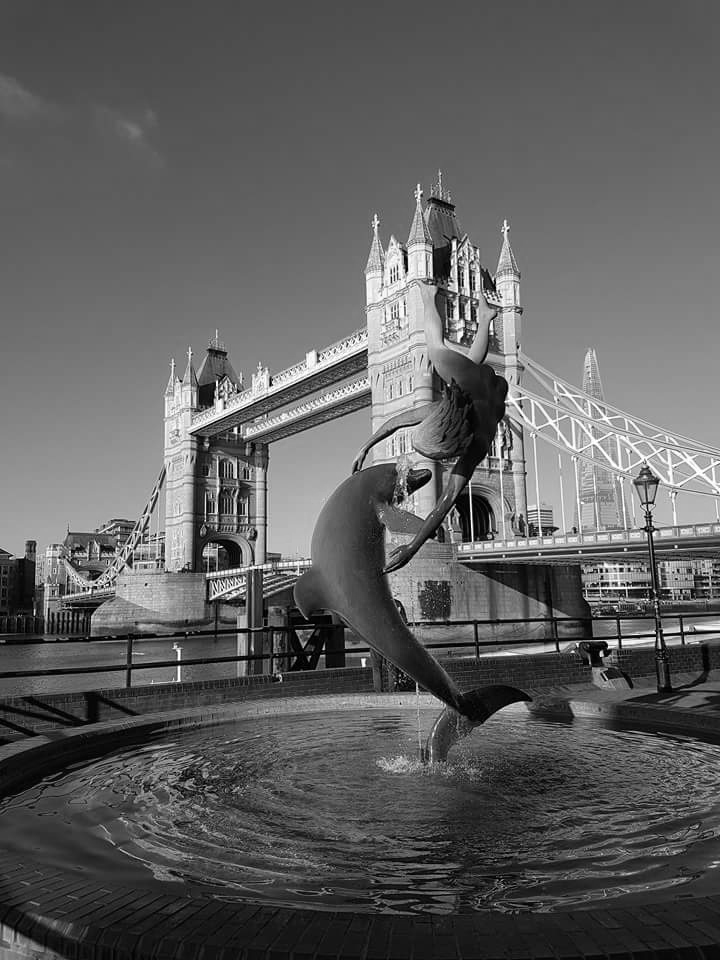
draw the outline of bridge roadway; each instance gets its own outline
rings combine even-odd
[[[312,350],[307,353],[305,360],[275,374],[268,373],[264,379],[261,371],[253,377],[253,386],[225,400],[219,399],[213,408],[201,411],[193,416],[190,432],[197,436],[214,436],[237,427],[246,439],[268,442],[277,440],[370,405],[371,393],[367,374],[368,358],[368,328],[361,328],[342,340],[321,350]]]
[[[457,544],[457,559],[465,563],[476,564],[504,560],[516,562],[569,562],[582,563],[594,560],[616,559],[622,557],[633,560],[646,560],[648,555],[647,534],[643,528],[624,531],[590,532],[537,537],[522,537]],[[654,533],[656,552],[663,560],[682,554],[711,558],[720,556],[720,522],[706,524],[684,525],[657,528]]]
[[[645,530],[636,530],[575,534],[565,534],[542,538],[534,537],[455,544],[453,551],[455,560],[473,566],[485,563],[503,561],[533,563],[582,563],[594,560],[625,558],[629,560],[647,560],[647,540]],[[654,533],[657,554],[664,559],[687,554],[698,556],[716,557],[720,555],[720,523],[658,528]],[[244,599],[246,585],[246,574],[250,567],[241,567],[207,574],[208,602]],[[267,598],[291,585],[303,571],[310,566],[310,559],[274,562],[262,565],[264,576],[264,593]]]

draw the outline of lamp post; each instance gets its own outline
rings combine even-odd
[[[647,534],[650,565],[652,596],[655,624],[655,654],[657,685],[658,692],[666,693],[672,691],[668,653],[665,642],[660,611],[658,582],[653,533],[655,529],[652,522],[652,513],[660,480],[645,464],[633,482],[645,515],[646,524],[644,528]]]

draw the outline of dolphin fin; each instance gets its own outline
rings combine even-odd
[[[325,608],[326,603],[324,586],[322,578],[315,567],[311,567],[296,581],[293,592],[295,603],[305,618],[309,618],[313,611]]]
[[[491,685],[462,694],[458,708],[460,713],[449,706],[442,712],[436,721],[428,737],[423,753],[423,761],[432,763],[446,760],[449,750],[461,739],[469,735],[473,728],[481,724],[501,708],[514,702],[530,701],[531,699],[526,693],[513,687],[505,685]]]
[[[462,694],[458,707],[458,711],[475,725],[485,722],[493,713],[514,702],[529,702],[532,698],[523,691],[508,685],[491,685],[467,692]]]

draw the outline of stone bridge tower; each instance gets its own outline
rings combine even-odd
[[[217,333],[209,342],[206,355],[196,372],[191,349],[182,379],[177,376],[174,360],[165,393],[165,505],[166,521],[165,566],[168,571],[187,570],[197,572],[266,562],[266,505],[267,445],[246,443],[235,428],[217,436],[202,439],[190,433],[193,415],[209,407],[222,405],[229,397],[242,389],[242,377],[236,374]]]
[[[510,382],[517,383],[521,372],[518,354],[521,330],[520,273],[509,241],[507,221],[503,227],[503,241],[494,278],[481,262],[479,250],[462,230],[454,206],[439,173],[426,204],[419,184],[415,192],[416,205],[406,243],[391,235],[386,249],[381,242],[377,215],[372,222],[373,235],[365,272],[368,334],[368,365],[372,392],[371,427],[373,433],[390,417],[407,408],[439,399],[441,383],[430,367],[424,331],[423,308],[415,280],[431,280],[440,287],[445,308],[445,338],[462,349],[472,342],[476,329],[480,289],[499,311],[492,328],[487,362]],[[527,513],[523,430],[507,418],[501,424],[493,451],[476,469],[471,484],[459,500],[456,515],[450,514],[448,533],[455,539],[465,540],[509,536],[523,529]],[[417,491],[408,507],[423,517],[433,508],[451,463],[437,464],[427,461],[411,449],[411,427],[378,444],[373,451],[374,462],[394,460],[407,453],[411,462],[433,470],[433,481]]]

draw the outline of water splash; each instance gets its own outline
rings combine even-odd
[[[486,778],[487,774],[482,765],[476,758],[461,756],[452,761],[427,762],[419,758],[406,755],[378,757],[375,762],[377,767],[384,772],[395,775],[415,775],[447,778],[460,781],[480,782]]]

